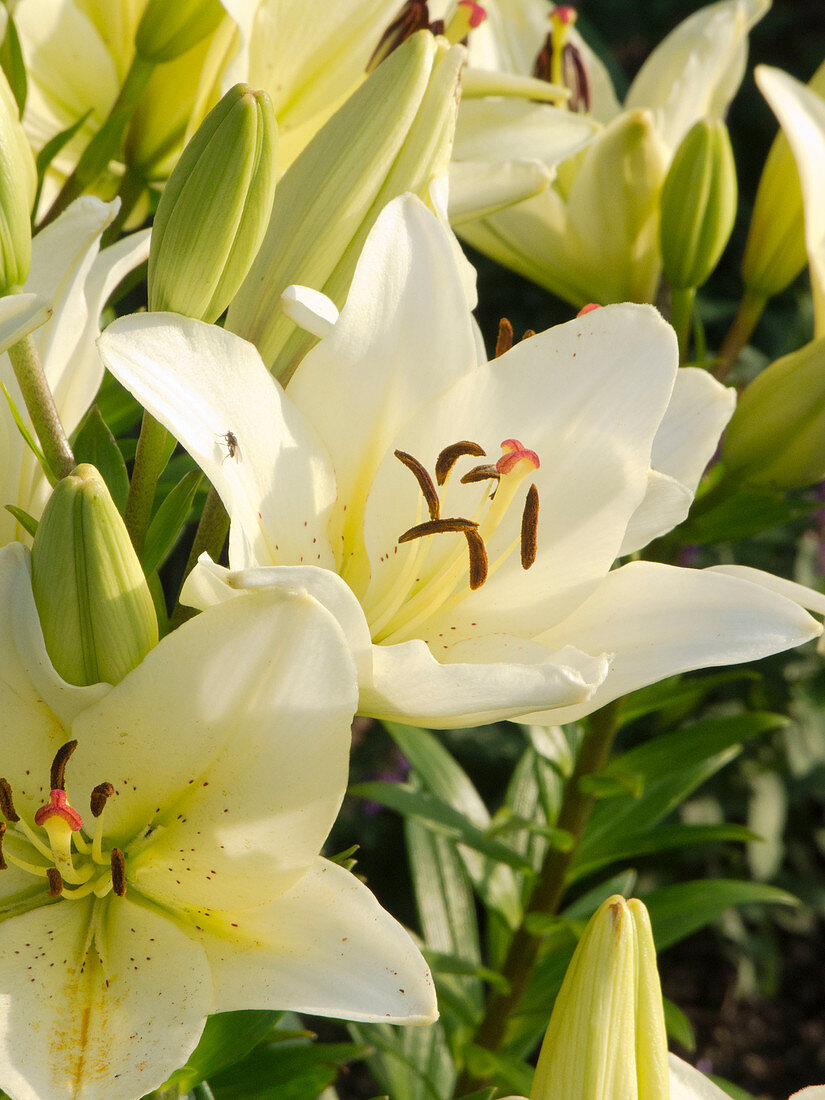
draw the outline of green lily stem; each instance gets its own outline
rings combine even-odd
[[[107,169],[111,160],[118,157],[126,129],[140,101],[155,67],[155,63],[136,55],[128,71],[123,85],[104,123],[85,148],[74,170],[64,184],[54,202],[42,221],[40,228],[54,220],[70,203],[95,183]]]
[[[687,361],[690,337],[690,333],[695,297],[695,288],[687,288],[681,289],[673,288],[671,292],[671,323],[677,335],[679,348],[680,363],[683,364]]]
[[[120,201],[120,207],[115,218],[105,231],[101,240],[101,249],[114,244],[119,238],[126,222],[140,201],[146,189],[146,181],[142,174],[127,167],[118,190],[118,197]]]
[[[31,334],[9,348],[9,355],[16,379],[45,457],[53,474],[58,478],[66,477],[76,465],[71,446],[55,405],[52,393],[44,373],[35,341]]]
[[[713,370],[714,376],[720,381],[724,381],[753,332],[767,304],[768,298],[746,291],[733,322],[726,336],[719,353],[718,361]]]
[[[575,842],[568,852],[551,847],[546,856],[539,877],[525,911],[525,915],[536,913],[551,917],[558,912],[564,893],[568,873],[594,804],[595,798],[581,790],[581,779],[600,772],[608,760],[617,730],[618,702],[612,702],[590,716],[588,731],[579,749],[574,770],[566,785],[556,826],[572,835]],[[508,992],[492,992],[485,1013],[474,1040],[475,1044],[491,1052],[498,1051],[504,1039],[509,1018],[517,1008],[526,990],[538,959],[542,937],[534,935],[522,923],[512,939],[502,971],[508,985]],[[455,1093],[456,1097],[481,1089],[486,1082],[465,1071],[458,1082]]]
[[[169,459],[168,443],[169,439],[167,429],[152,417],[149,413],[144,411],[134,462],[128,497],[124,513],[124,521],[137,554],[141,554],[149,524],[158,480]]]
[[[214,487],[210,487],[185,569],[183,580],[190,574],[202,553],[207,552],[216,562],[219,558],[228,534],[230,523],[229,517]],[[178,601],[170,619],[170,629],[174,629],[192,616],[192,612]]]

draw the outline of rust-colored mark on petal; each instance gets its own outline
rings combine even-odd
[[[537,531],[539,508],[539,495],[535,484],[532,484],[527,494],[522,518],[521,531],[521,565],[524,570],[528,569],[535,563],[537,551]]]
[[[420,462],[408,453],[397,449],[394,453],[397,459],[414,474],[427,504],[431,520],[438,520],[440,515],[440,503],[436,489],[428,472]]]
[[[499,325],[495,349],[495,357],[498,358],[506,352],[512,347],[514,339],[513,327],[509,320],[505,318],[501,318]]]
[[[470,563],[470,590],[475,590],[482,586],[487,579],[488,569],[488,560],[484,542],[477,529],[465,529],[465,534],[467,541]]]
[[[486,453],[480,445],[472,441],[463,440],[452,444],[444,448],[439,454],[435,465],[436,479],[439,486],[443,485],[448,475],[458,459],[464,456],[486,457]]]

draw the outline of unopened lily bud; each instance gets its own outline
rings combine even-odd
[[[158,626],[152,598],[142,570],[121,517],[97,469],[82,463],[67,477],[58,482],[44,510],[32,545],[32,588],[47,651],[58,674],[70,683],[82,686],[104,681],[115,685],[138,664],[158,642]]]
[[[771,147],[760,179],[750,224],[742,266],[742,276],[745,287],[753,295],[766,299],[783,291],[808,264],[805,236],[803,200],[795,158],[784,132],[780,130]],[[809,81],[809,88],[825,99],[825,62]]]
[[[223,5],[217,0],[148,0],[137,29],[135,41],[137,52],[144,60],[156,63],[168,62],[186,52],[215,31],[226,14]]]
[[[825,478],[825,338],[821,338],[776,361],[763,371],[743,392],[726,433],[722,455],[725,475],[752,484],[787,489],[800,488],[814,484]]]
[[[299,330],[280,310],[280,298],[286,287],[295,284],[323,291],[339,308],[343,305],[355,266],[368,233],[380,211],[394,197],[410,190],[428,202],[431,179],[447,170],[454,132],[459,77],[466,53],[462,46],[453,46],[427,32],[417,32],[389,55],[316,135],[281,179],[266,237],[247,277],[229,309],[227,327],[256,345],[266,365],[285,382],[314,338]]]
[[[221,315],[241,285],[257,253],[267,228],[275,191],[275,159],[277,128],[270,97],[240,84],[229,90],[205,119],[182,154],[161,197],[153,229],[148,273],[149,309],[173,311],[211,323]]]
[[[13,287],[22,285],[28,276],[31,258],[31,240],[30,213],[36,186],[36,170],[33,156],[19,119],[18,107],[4,74],[0,70],[0,294],[7,294]]]
[[[726,125],[720,120],[701,119],[689,130],[677,150],[663,186],[661,199],[660,246],[665,274],[674,289],[687,289],[702,286],[714,269],[729,239],[734,224],[737,202],[737,184],[734,158]]]
[[[577,947],[560,990],[540,1054],[530,1100],[615,1100],[619,1097],[643,1100],[668,1100],[670,1094],[664,1009],[649,918],[643,903],[614,895],[602,904],[590,920]]]

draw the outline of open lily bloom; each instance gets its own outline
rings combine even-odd
[[[805,235],[814,305],[816,337],[825,336],[825,209],[822,198],[825,187],[825,101],[816,91],[780,70],[761,65],[756,72],[757,83],[776,115],[787,137],[796,160],[802,192],[805,223]]]
[[[341,317],[324,296],[295,290],[290,310],[324,336],[302,361],[285,391],[270,377],[254,347],[225,331],[170,314],[135,316],[114,321],[98,342],[107,367],[187,448],[219,491],[232,520],[229,573],[208,562],[194,572],[183,598],[200,606],[262,584],[305,585],[340,618],[359,662],[361,712],[444,728],[537,711],[548,722],[572,720],[637,687],[687,669],[753,659],[815,637],[821,628],[794,602],[740,578],[637,561],[611,571],[615,558],[631,553],[685,518],[699,478],[732,411],[733,395],[700,370],[678,369],[674,334],[651,306],[606,307],[522,342],[491,363],[481,362],[465,275],[448,230],[416,197],[404,196],[385,207],[367,240]]]
[[[16,543],[0,549],[0,614],[3,622],[0,685],[0,810],[4,819],[0,881],[0,916],[4,945],[0,961],[0,1087],[15,1100],[132,1100],[159,1086],[192,1053],[209,1013],[251,1008],[287,1009],[354,1019],[422,1023],[435,1019],[435,996],[428,968],[409,936],[350,872],[317,856],[345,794],[357,677],[345,638],[332,616],[307,594],[270,590],[212,609],[164,639],[117,685],[70,686],[57,675],[47,655],[31,590],[28,550]]]
[[[39,151],[47,142],[89,114],[80,129],[54,159],[46,176],[40,210],[47,210],[65,178],[113,106],[135,53],[135,33],[147,0],[28,0],[15,8],[14,15],[28,72],[28,96],[22,122],[33,147]],[[174,164],[189,126],[195,127],[216,99],[228,66],[236,60],[245,69],[243,27],[250,21],[246,13],[258,0],[226,0],[227,18],[215,33],[175,60],[157,67],[142,97],[127,140],[130,161],[151,179],[164,179]],[[102,180],[100,193],[115,193],[116,179]]]
[[[45,321],[32,333],[64,427],[69,434],[76,428],[97,392],[103,375],[103,366],[94,343],[100,332],[100,314],[109,296],[126,274],[149,256],[149,231],[132,234],[100,252],[100,237],[117,213],[118,202],[104,203],[94,197],[83,197],[71,205],[60,217],[33,238],[31,271],[21,294],[0,299],[0,317],[20,309],[20,300],[30,303],[35,323]],[[0,396],[0,546],[22,535],[22,528],[3,506],[10,503],[39,518],[49,486],[38,462],[20,434],[5,398]],[[28,416],[7,354],[0,356],[0,380],[6,386],[24,420]],[[0,333],[0,346],[7,347],[24,333]]]
[[[473,246],[576,305],[588,302],[654,301],[662,267],[658,247],[658,195],[675,150],[690,127],[701,118],[722,118],[744,74],[748,30],[766,13],[770,0],[722,0],[690,15],[649,55],[620,106],[606,70],[569,24],[569,8],[556,8],[556,28],[547,47],[546,65],[552,68],[555,49],[561,72],[564,47],[575,49],[578,62],[569,78],[574,91],[568,106],[587,111],[604,129],[581,153],[562,163],[550,188],[516,205],[472,223],[460,221],[460,234]],[[547,4],[542,0],[494,0],[488,20],[471,35],[470,65],[531,74],[548,35]],[[472,103],[479,131],[485,126],[483,109]],[[518,141],[517,126],[511,140]]]

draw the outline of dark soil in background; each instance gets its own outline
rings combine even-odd
[[[676,1049],[678,1053],[706,1073],[716,1074],[747,1090],[760,1100],[785,1100],[791,1093],[809,1085],[825,1083],[825,929],[821,923],[810,937],[782,935],[782,975],[776,996],[763,1000],[739,1000],[734,997],[735,969],[721,954],[718,938],[710,931],[693,937],[664,954],[660,961],[664,993],[686,1013],[694,1028],[698,1047],[694,1053]]]

